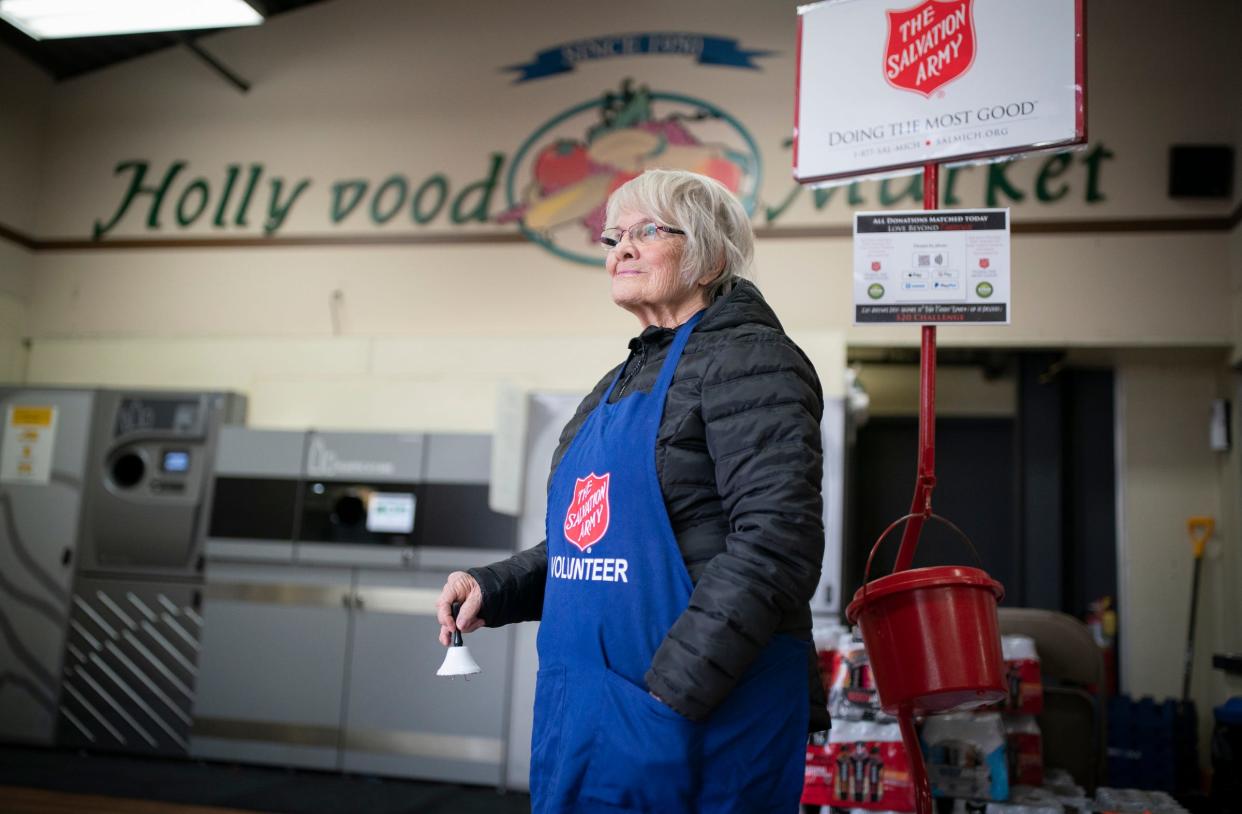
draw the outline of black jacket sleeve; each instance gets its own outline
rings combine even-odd
[[[677,619],[656,653],[645,679],[651,691],[690,719],[703,719],[724,700],[784,620],[805,608],[818,583],[823,555],[821,418],[823,407],[822,393],[812,365],[790,339],[777,332],[762,332],[732,338],[708,365],[702,387],[702,414],[708,451],[713,460],[718,491],[730,523],[724,551],[710,560],[697,582],[686,611]]]
[[[546,540],[536,546],[521,552],[505,560],[483,567],[467,569],[481,587],[483,603],[480,615],[488,627],[497,627],[518,622],[540,620],[542,610],[547,568]]]

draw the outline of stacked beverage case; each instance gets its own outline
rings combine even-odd
[[[880,811],[914,811],[914,793],[909,759],[895,718],[882,712],[865,647],[860,639],[841,626],[830,624],[814,631],[833,727],[813,737],[808,746],[803,804]],[[1043,778],[1041,743],[1035,717],[1042,709],[1042,687],[1037,653],[1030,638],[1005,636],[1002,640],[1010,696],[996,709],[929,718],[921,729],[925,756],[934,790],[938,796],[988,800],[1006,800],[1012,781],[1038,786]]]
[[[1002,645],[1009,696],[995,708],[929,717],[921,723],[920,739],[935,795],[952,800],[952,814],[1187,814],[1172,797],[1162,792],[1100,787],[1093,798],[1062,769],[1045,769],[1037,717],[1043,709],[1043,690],[1038,653],[1029,636],[1003,636]],[[915,811],[909,757],[901,741],[896,719],[881,711],[867,653],[859,636],[835,623],[815,629],[814,636],[832,719],[832,729],[814,736],[808,746],[802,803],[809,808],[822,805],[824,813],[903,812]]]

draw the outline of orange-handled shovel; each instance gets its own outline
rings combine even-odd
[[[1206,545],[1214,531],[1214,518],[1205,516],[1196,516],[1187,519],[1187,528],[1195,562],[1194,566],[1188,637],[1185,654],[1182,702],[1190,701],[1190,692],[1197,610],[1197,599],[1199,595],[1202,560]]]

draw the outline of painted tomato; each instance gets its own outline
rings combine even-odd
[[[737,193],[740,187],[743,176],[741,168],[735,163],[724,158],[712,157],[705,161],[698,169],[700,173],[714,178],[719,181],[731,191]]]
[[[545,194],[553,192],[581,180],[591,174],[591,166],[586,147],[582,143],[567,139],[561,139],[545,147],[539,154],[534,163],[533,174]]]

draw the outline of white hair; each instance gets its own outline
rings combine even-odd
[[[641,212],[664,225],[682,230],[687,234],[680,269],[683,281],[689,284],[707,277],[713,280],[707,291],[709,302],[731,290],[735,281],[749,275],[753,261],[754,235],[750,219],[740,202],[722,183],[710,177],[686,171],[652,169],[625,183],[612,193],[606,205],[606,223],[615,224],[618,213],[624,209]]]

